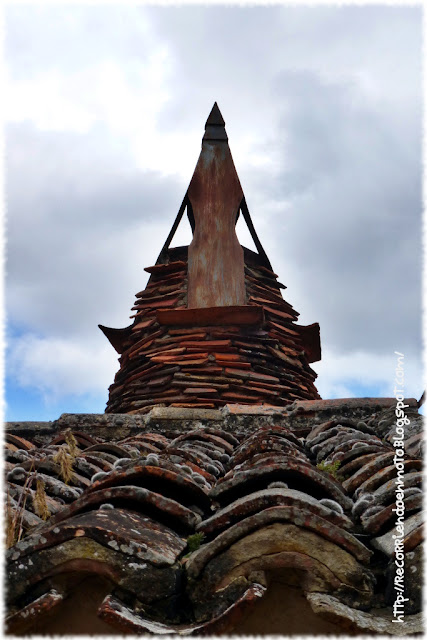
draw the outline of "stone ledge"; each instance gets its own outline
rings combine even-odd
[[[149,424],[156,420],[206,420],[221,421],[223,418],[222,410],[197,408],[187,408],[171,407],[155,406],[146,416],[146,423]]]
[[[382,409],[397,405],[395,397],[366,397],[364,398],[344,398],[330,399],[308,400],[298,400],[286,408],[289,410],[296,410],[314,412],[323,411],[330,409],[334,410],[345,405],[347,408],[361,408]],[[414,398],[406,398],[404,402],[411,407],[417,407],[417,400]]]
[[[204,426],[218,427],[236,434],[250,433],[264,425],[283,424],[294,431],[296,435],[306,436],[316,424],[335,417],[352,417],[362,420],[366,420],[375,413],[394,408],[396,402],[395,398],[345,398],[339,399],[299,400],[284,407],[277,407],[270,405],[251,405],[229,404],[219,409],[185,408],[156,406],[148,414],[114,414],[110,413],[96,414],[63,414],[55,421],[48,422],[34,421],[5,422],[5,432],[27,437],[34,437],[40,444],[49,437],[68,428],[108,439],[122,439],[135,432],[154,432],[175,435]],[[417,402],[413,397],[405,400],[411,409],[417,410]]]

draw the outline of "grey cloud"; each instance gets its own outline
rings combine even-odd
[[[56,69],[66,76],[104,60],[115,60],[138,92],[139,71],[155,47],[166,47],[172,64],[167,101],[157,115],[158,131],[185,131],[197,148],[212,101],[217,99],[226,121],[231,148],[257,231],[281,280],[289,287],[284,296],[301,312],[301,323],[320,322],[323,345],[341,356],[359,349],[382,355],[395,348],[418,355],[421,339],[421,119],[420,78],[421,56],[421,10],[417,7],[85,7],[7,7],[6,60],[14,79],[31,78],[35,72]],[[128,141],[115,138],[101,124],[87,134],[38,132],[28,124],[11,126],[7,132],[8,244],[8,284],[9,320],[48,334],[101,339],[95,324],[125,326],[134,295],[147,281],[142,268],[154,261],[173,220],[191,175],[184,180],[151,172],[137,172],[129,155]],[[246,157],[238,157],[233,144],[247,135],[255,138]],[[254,151],[276,162],[267,168],[251,166]],[[74,99],[90,102],[90,95]]]
[[[90,6],[42,5],[14,6],[8,5],[5,12],[5,57],[8,65],[18,80],[37,72],[54,69],[66,73],[70,73],[103,60],[117,59],[128,63],[122,70],[128,74],[133,74],[132,62],[139,63],[150,55],[153,44],[146,26],[145,13],[143,7],[118,6]]]
[[[155,260],[184,194],[185,187],[177,178],[137,170],[129,157],[109,146],[107,133],[101,129],[86,135],[82,134],[39,132],[28,124],[9,126],[7,134],[7,270],[9,321],[54,335],[90,333],[98,322],[108,324],[108,318],[127,318],[135,293],[143,287],[147,277],[142,269]],[[157,229],[160,234],[156,242],[150,242],[150,237]]]
[[[310,70],[322,75],[358,79],[360,74],[381,91],[388,85],[392,93],[412,96],[411,86],[413,77],[421,78],[421,63],[422,13],[420,7],[383,7],[364,6],[324,7],[272,6],[254,7],[207,6],[203,7],[148,7],[147,12],[157,38],[167,43],[174,61],[173,100],[168,103],[160,115],[162,128],[187,123],[194,113],[202,113],[216,98],[233,130],[240,133],[262,124],[267,132],[278,105],[271,79],[283,70]]]
[[[421,135],[419,112],[404,114],[399,123],[385,114],[377,114],[371,105],[362,103],[355,87],[322,84],[314,74],[286,73],[277,80],[286,104],[281,126],[284,161],[277,179],[276,192],[288,206],[286,219],[275,218],[279,227],[285,262],[290,270],[289,284],[298,290],[298,304],[304,306],[322,326],[323,338],[330,347],[341,350],[358,348],[380,353],[397,344],[416,352],[421,343]]]

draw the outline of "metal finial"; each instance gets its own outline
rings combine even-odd
[[[221,141],[219,140],[227,141],[228,139],[225,129],[225,122],[219,109],[217,102],[215,102],[210,113],[205,125],[205,133],[203,137],[203,141]]]

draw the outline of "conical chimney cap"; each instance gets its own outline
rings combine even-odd
[[[225,122],[219,109],[217,102],[215,102],[210,113],[205,125],[205,133],[203,137],[203,142],[206,141],[214,142],[219,141],[228,141],[228,139],[225,128]]]
[[[208,125],[220,126],[224,127],[225,126],[225,122],[219,109],[217,102],[215,102],[208,118],[205,125],[205,129]]]

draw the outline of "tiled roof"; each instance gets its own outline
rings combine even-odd
[[[422,427],[416,400],[407,400],[404,462],[395,460],[395,398],[321,400],[314,385],[316,375],[309,364],[320,359],[319,327],[297,325],[298,313],[282,298],[280,285],[255,231],[229,149],[223,120],[216,103],[206,124],[200,157],[177,217],[144,290],[136,295],[132,325],[122,329],[101,328],[120,356],[120,367],[110,391],[105,415],[63,415],[54,423],[10,423],[6,428],[7,628],[13,634],[39,629],[42,619],[66,607],[81,575],[102,576],[107,589],[95,608],[99,618],[122,633],[200,635],[225,633],[238,628],[241,621],[269,591],[276,575],[300,587],[313,612],[347,630],[403,635],[421,631],[422,508]],[[405,582],[405,624],[393,625],[392,609],[395,598],[395,539],[404,532]],[[190,247],[169,248],[170,242],[186,209],[194,235]],[[238,214],[245,219],[259,253],[241,247],[234,232]],[[396,521],[396,478],[403,484],[404,527]]]
[[[217,411],[159,408],[146,415],[63,416],[56,424],[35,426],[10,424],[7,434],[7,490],[10,517],[17,513],[25,535],[7,551],[9,631],[24,630],[67,598],[67,574],[86,571],[108,577],[112,588],[97,612],[100,617],[123,632],[215,634],[230,631],[267,591],[271,574],[294,568],[313,610],[334,612],[335,618],[361,629],[391,633],[391,614],[394,546],[393,542],[396,468],[394,463],[392,399],[372,399],[365,404],[354,400],[297,402],[283,409],[229,406]],[[407,571],[420,566],[421,539],[420,440],[407,449],[405,460],[405,558]],[[408,624],[414,628],[420,606],[420,579],[406,583]],[[408,401],[414,443],[420,422],[415,400]]]

